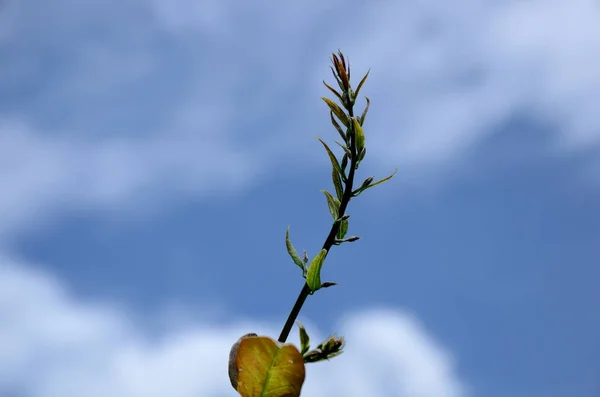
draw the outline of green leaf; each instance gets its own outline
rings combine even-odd
[[[335,141],[335,143],[339,145],[349,157],[351,155],[351,151],[350,150],[347,146],[342,144],[339,142]]]
[[[346,135],[339,124],[338,124],[333,115],[333,111],[330,110],[330,115],[331,121],[333,125],[336,129],[344,141],[348,140],[347,139]]]
[[[301,349],[301,354],[304,355],[310,348],[310,339],[308,334],[305,328],[299,320],[295,320],[299,328],[299,332]]]
[[[371,184],[369,184],[366,186],[362,186],[354,192],[353,191],[353,196],[355,197],[359,196],[362,192],[368,189],[383,183],[389,180],[397,173],[397,168],[391,175],[376,182]]]
[[[378,185],[383,183],[389,180],[396,174],[398,170],[396,169],[392,174],[387,177],[380,180],[374,183],[370,184],[367,188],[371,188]]]
[[[341,201],[343,196],[342,179],[341,181],[340,175],[334,168],[332,171],[332,178],[333,182],[336,192],[337,198]]]
[[[363,148],[358,157],[358,160],[359,162],[363,160],[366,154],[366,147],[363,147]]]
[[[355,141],[356,153],[361,153],[364,147],[365,143],[365,137],[364,132],[359,122],[354,118],[351,120],[353,121],[353,125],[355,136]]]
[[[310,263],[307,275],[306,281],[308,285],[312,292],[314,292],[321,288],[321,281],[320,274],[323,263],[327,254],[327,250],[323,249],[316,256]]]
[[[348,164],[348,159],[350,156],[349,154],[345,153],[342,160],[341,167],[345,170]]]
[[[340,221],[340,225],[337,234],[337,238],[339,239],[343,239],[346,235],[348,231],[349,223],[347,219]]]
[[[339,208],[341,204],[339,200],[331,195],[328,191],[324,190],[321,191],[326,195],[328,206],[328,208],[334,220],[338,220],[338,214]]]
[[[288,253],[291,257],[295,264],[302,269],[303,275],[303,277],[306,277],[306,269],[304,264],[302,260],[298,254],[290,240],[289,235],[289,225],[286,231],[286,246]]]
[[[370,105],[370,101],[368,97],[365,97],[367,104],[362,114],[359,118],[360,124],[362,126],[366,117]]]
[[[334,89],[330,86],[324,81],[323,80],[323,84],[333,93],[342,101],[342,96]]]
[[[321,98],[326,102],[330,109],[342,123],[343,124],[347,127],[349,126],[349,118],[337,104],[329,99],[324,97]]]
[[[336,157],[326,143],[319,138],[317,138],[322,144],[327,152],[331,161],[333,169],[340,175],[345,177],[343,171],[340,166]]]
[[[368,71],[362,79],[357,87],[357,88],[354,94],[354,98],[356,98],[357,97],[362,86],[366,80],[370,72],[370,68]]]
[[[358,240],[361,238],[358,236],[351,236],[351,237],[344,239],[336,239],[335,242],[336,245],[339,245],[346,242],[353,242]]]

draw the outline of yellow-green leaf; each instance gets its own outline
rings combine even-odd
[[[327,98],[323,97],[321,98],[324,100],[331,110],[342,123],[343,123],[347,128],[349,124],[349,120],[348,117],[340,107],[334,102]]]
[[[348,231],[349,223],[347,219],[341,221],[337,234],[337,238],[341,240],[342,239],[345,237]]]
[[[353,121],[353,125],[355,136],[355,140],[356,154],[360,154],[365,144],[365,137],[364,132],[359,122],[354,118],[351,120]]]
[[[337,220],[339,216],[338,214],[341,203],[338,199],[332,196],[328,191],[324,190],[321,191],[326,195],[328,206],[328,208],[334,220]]]
[[[306,281],[309,287],[313,292],[321,288],[321,283],[320,272],[324,261],[327,254],[327,250],[323,249],[316,256],[310,263],[307,275]]]
[[[296,322],[299,328],[299,332],[301,348],[301,354],[304,355],[310,348],[310,339],[308,334],[305,328],[302,323],[298,320],[296,320]]]
[[[335,155],[331,150],[327,144],[319,138],[317,138],[322,144],[327,152],[333,167],[338,173],[343,174],[342,170],[339,164]]]
[[[396,169],[392,174],[387,177],[380,180],[374,183],[370,184],[367,188],[371,188],[385,182],[389,180],[396,174],[398,170]]]
[[[302,355],[293,344],[280,344],[271,338],[263,336],[253,336],[241,340],[236,354],[235,363],[237,374],[237,390],[242,397],[299,397],[305,378],[305,365]]]
[[[295,249],[289,237],[289,225],[286,231],[286,246],[288,253],[292,259],[295,264],[302,269],[303,272],[303,276],[305,276],[306,271],[302,260]]]

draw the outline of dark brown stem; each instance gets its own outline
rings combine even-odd
[[[344,215],[347,207],[352,197],[353,186],[357,157],[353,126],[347,130],[351,135],[351,143],[350,147],[351,155],[350,169],[346,183],[344,193],[340,205],[338,213],[340,217]],[[285,343],[296,319],[306,299],[311,291],[307,283],[305,283],[290,313],[278,339],[278,342]],[[341,222],[334,221],[334,222],[322,248],[329,252],[330,248],[334,245]],[[348,110],[349,116],[353,118],[353,109],[351,105]]]

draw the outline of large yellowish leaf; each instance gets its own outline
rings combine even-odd
[[[237,390],[242,397],[298,397],[305,379],[305,365],[302,355],[293,344],[280,344],[271,338],[262,336],[254,336],[242,339],[237,350],[235,361],[237,373]]]

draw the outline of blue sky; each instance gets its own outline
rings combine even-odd
[[[591,0],[482,1],[310,1],[296,3],[170,0],[77,1],[75,0],[4,2],[0,11],[0,397],[143,396],[234,396],[226,374],[228,349],[239,336],[254,331],[276,338],[302,285],[301,276],[285,252],[284,237],[288,224],[294,245],[316,255],[332,222],[320,189],[331,189],[329,161],[315,135],[331,143],[337,136],[320,96],[330,96],[320,81],[331,81],[328,56],[339,48],[351,59],[354,82],[371,67],[371,75],[361,92],[373,101],[365,125],[368,152],[358,179],[399,171],[393,181],[367,192],[350,203],[350,231],[363,239],[334,249],[328,257],[322,276],[340,285],[310,296],[300,317],[315,341],[337,332],[347,338],[347,353],[329,362],[309,366],[303,396],[460,397],[595,397],[600,395],[600,318],[594,315],[599,298],[600,205],[600,7]]]

